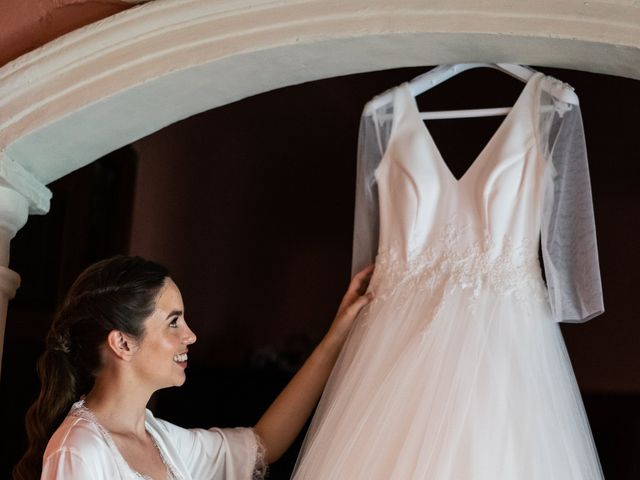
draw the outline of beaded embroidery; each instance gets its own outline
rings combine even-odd
[[[541,274],[541,270],[538,258],[538,245],[526,240],[516,243],[505,235],[498,242],[486,232],[481,239],[470,245],[462,246],[459,239],[470,238],[464,231],[471,226],[461,227],[451,223],[446,226],[438,242],[432,242],[432,246],[420,251],[409,252],[406,258],[396,250],[390,249],[377,253],[375,277],[372,281],[376,301],[386,301],[390,296],[405,298],[415,295],[416,291],[434,290],[445,282],[447,291],[451,292],[456,289],[471,289],[473,299],[477,298],[483,290],[489,290],[496,295],[512,295],[520,300],[533,299],[539,300],[546,298],[546,290]]]

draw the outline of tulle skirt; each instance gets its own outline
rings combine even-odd
[[[293,477],[300,480],[391,480],[498,480],[581,480],[602,479],[602,473],[581,398],[559,327],[552,319],[548,303],[543,297],[525,292],[512,292],[499,295],[489,289],[453,288],[442,287],[419,295],[407,289],[375,300],[363,310],[338,360],[319,405],[304,443]]]

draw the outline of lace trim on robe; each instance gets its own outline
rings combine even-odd
[[[121,469],[130,471],[139,478],[146,480],[154,480],[147,475],[142,474],[132,468],[126,461],[118,449],[111,435],[98,421],[93,412],[85,406],[83,399],[74,404],[69,415],[87,420],[98,428],[109,447],[115,455],[116,461]],[[156,449],[157,449],[164,464],[167,468],[167,480],[178,480],[180,477],[176,474],[177,470],[166,458],[153,434],[148,432],[153,442]]]
[[[257,446],[256,455],[256,459],[254,469],[252,475],[252,480],[262,480],[267,478],[268,472],[268,465],[266,462],[266,449],[259,435],[252,428],[252,431],[254,434]]]

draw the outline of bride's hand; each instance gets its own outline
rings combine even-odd
[[[354,276],[341,302],[334,320],[325,339],[330,339],[337,343],[341,346],[345,341],[355,319],[360,311],[373,297],[372,292],[366,292],[374,270],[374,265],[369,265]]]

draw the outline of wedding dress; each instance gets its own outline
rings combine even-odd
[[[582,401],[557,321],[584,321],[603,311],[587,162],[579,106],[562,102],[549,93],[559,81],[537,72],[529,80],[502,124],[460,180],[453,176],[419,114],[415,99],[406,83],[393,89],[390,102],[367,105],[361,122],[354,269],[371,262],[375,253],[375,271],[369,287],[376,295],[359,316],[334,369],[306,437],[292,478],[308,480],[427,480],[601,480],[602,473]],[[539,245],[543,253],[545,280],[538,259]]]

